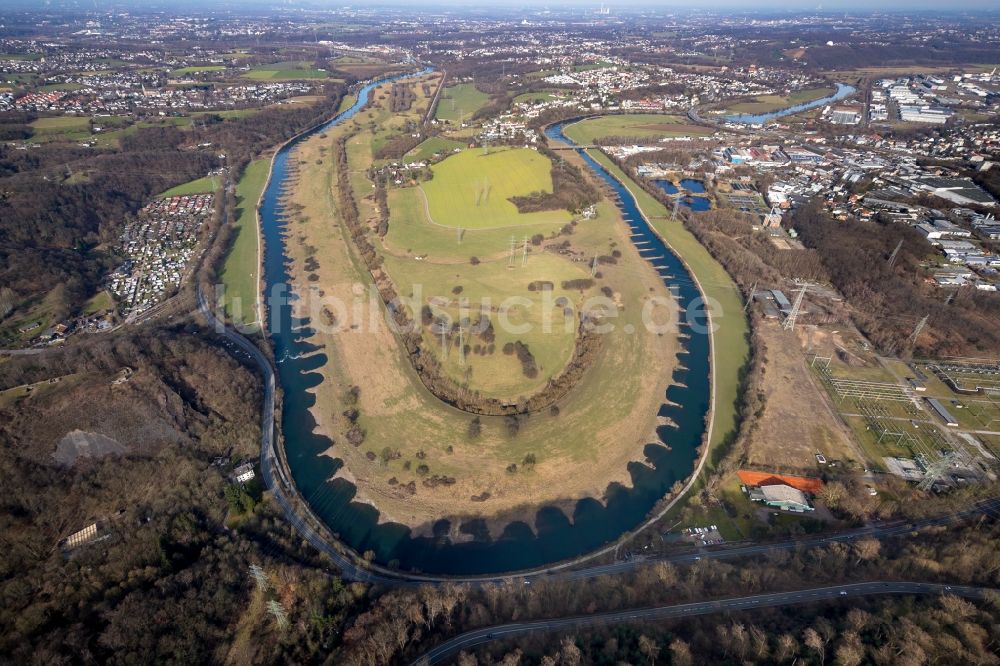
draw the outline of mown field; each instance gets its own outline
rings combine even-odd
[[[33,131],[33,139],[43,141],[77,141],[89,139],[91,135],[89,117],[71,116],[61,116],[57,117],[45,117],[34,120],[30,125]]]
[[[549,211],[521,214],[508,198],[552,191],[551,162],[544,156],[530,149],[493,149],[488,153],[478,149],[462,151],[431,167],[435,178],[421,186],[426,197],[430,219],[436,225],[474,229],[508,227],[541,222],[568,222],[570,217],[567,211]]]
[[[471,83],[464,83],[453,86],[447,87],[442,91],[435,114],[435,119],[456,123],[469,119],[474,113],[488,102],[489,96],[485,93],[481,92]]]
[[[595,140],[612,136],[621,136],[647,138],[662,138],[680,136],[700,136],[709,134],[713,131],[703,127],[687,124],[687,119],[680,116],[664,114],[622,114],[586,119],[565,127],[564,133],[577,143],[585,145],[593,144]]]
[[[226,314],[231,320],[247,325],[257,322],[256,302],[258,290],[259,269],[258,258],[258,235],[256,215],[256,205],[266,183],[271,161],[265,158],[253,161],[247,167],[237,185],[237,208],[234,223],[234,235],[220,277],[225,287]],[[234,307],[235,299],[239,299],[239,308]]]
[[[309,79],[320,79],[330,77],[328,72],[313,68],[312,63],[305,61],[287,61],[255,67],[244,73],[244,77],[254,80],[286,80]]]

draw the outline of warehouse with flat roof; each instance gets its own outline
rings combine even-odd
[[[957,427],[958,423],[955,419],[940,402],[940,401],[934,398],[926,398],[926,400],[932,409],[948,426]]]

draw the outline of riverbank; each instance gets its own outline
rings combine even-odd
[[[707,462],[706,466],[710,471],[712,453],[735,431],[738,424],[738,413],[740,377],[749,356],[749,329],[743,311],[742,297],[737,287],[725,270],[684,226],[682,222],[673,218],[665,207],[639,186],[601,151],[592,149],[586,152],[625,186],[633,196],[643,214],[668,245],[684,262],[708,303],[712,305],[711,318],[716,327],[712,337],[713,367],[712,371],[713,405],[709,423]]]
[[[723,115],[721,119],[725,121],[753,125],[762,125],[771,120],[799,113],[821,107],[827,104],[845,99],[856,92],[856,88],[846,84],[836,83],[836,92],[827,96],[807,102],[796,104],[772,111],[761,113],[743,113]],[[793,101],[790,96],[789,102]]]

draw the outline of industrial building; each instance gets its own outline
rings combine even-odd
[[[795,512],[802,512],[814,510],[804,492],[784,484],[777,484],[773,485],[767,485],[749,489],[748,493],[751,500],[761,502],[768,506]]]
[[[953,427],[957,427],[959,423],[955,419],[941,403],[937,399],[929,397],[925,399],[935,413],[944,421],[946,425]]]

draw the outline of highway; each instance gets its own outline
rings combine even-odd
[[[496,640],[506,639],[530,633],[539,633],[639,621],[652,621],[771,607],[788,606],[834,599],[843,599],[884,595],[950,594],[979,600],[989,588],[914,582],[883,582],[879,581],[756,595],[649,608],[618,611],[591,615],[497,625],[463,633],[437,646],[413,662],[414,666],[437,664],[460,651]]]

